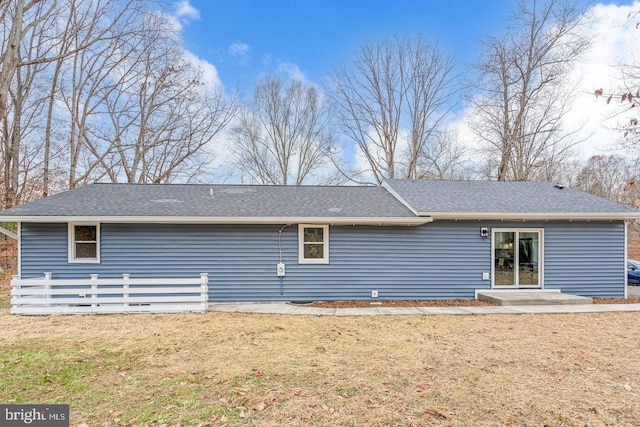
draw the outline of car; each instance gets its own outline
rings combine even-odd
[[[640,285],[640,261],[632,260],[628,259],[627,262],[627,281],[629,285]]]

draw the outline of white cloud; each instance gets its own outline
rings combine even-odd
[[[194,7],[190,4],[189,0],[181,0],[175,4],[175,16],[183,22],[187,22],[191,20],[200,20],[201,16],[200,11]]]
[[[590,49],[578,63],[573,78],[579,82],[577,89],[578,97],[567,116],[567,121],[581,127],[580,136],[587,139],[580,145],[580,154],[584,158],[617,148],[615,143],[620,140],[621,133],[615,128],[629,117],[625,114],[619,114],[622,106],[616,98],[608,106],[604,98],[596,98],[594,94],[596,89],[603,89],[605,93],[617,92],[621,82],[619,65],[632,63],[640,42],[640,31],[631,24],[625,25],[630,14],[640,10],[640,2],[636,1],[631,5],[623,6],[596,4],[590,10],[593,25],[585,29],[585,34],[591,35],[593,43]]]
[[[191,52],[185,50],[183,54],[186,60],[200,70],[202,74],[202,79],[205,84],[204,88],[208,90],[214,89],[218,89],[223,85],[218,75],[217,69],[214,65],[207,61],[197,56]]]
[[[242,182],[242,173],[235,164],[235,156],[233,150],[235,142],[232,136],[231,131],[236,122],[233,120],[216,138],[211,147],[214,155],[211,167],[213,169],[216,182],[222,182],[238,183]]]
[[[296,64],[288,62],[282,62],[278,65],[277,72],[283,74],[287,76],[293,80],[299,80],[303,82],[307,81],[306,75],[304,74]]]
[[[366,171],[359,176],[360,180],[364,182],[375,183],[376,181],[371,165],[367,157],[361,148],[355,143],[354,150],[354,165],[357,170]],[[384,166],[385,162],[385,153],[382,147],[383,145],[379,136],[373,128],[370,128],[367,133],[368,139],[367,147],[370,155],[380,166]],[[406,129],[400,129],[398,133],[396,149],[395,148],[396,160],[396,173],[401,173],[402,168],[399,164],[404,154],[408,152],[409,148],[409,131]]]
[[[230,45],[228,49],[230,55],[234,57],[238,57],[245,58],[249,55],[250,48],[248,44],[241,42],[235,42]]]

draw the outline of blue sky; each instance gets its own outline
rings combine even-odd
[[[449,0],[406,0],[384,1],[315,0],[311,1],[191,0],[190,5],[199,11],[199,18],[184,20],[183,31],[185,47],[200,57],[215,65],[224,84],[233,86],[237,83],[248,88],[261,73],[273,73],[284,67],[296,66],[310,81],[320,82],[338,62],[349,59],[362,39],[377,39],[395,34],[423,34],[438,41],[444,50],[456,56],[462,64],[472,62],[478,51],[479,41],[482,37],[501,34],[511,1],[504,0],[481,1]]]
[[[183,34],[185,47],[199,57],[215,65],[221,79],[225,85],[250,88],[257,77],[264,73],[274,73],[286,67],[296,67],[310,81],[320,83],[336,64],[352,57],[352,53],[363,39],[378,39],[395,34],[422,34],[437,41],[445,51],[455,56],[460,67],[466,67],[477,58],[481,39],[488,36],[498,36],[503,32],[506,19],[513,9],[516,0],[266,0],[180,0],[174,4],[183,8]],[[605,4],[626,5],[632,4],[632,0],[601,1]],[[578,0],[585,8],[596,2]]]
[[[267,0],[173,0],[173,15],[180,23],[184,47],[204,69],[209,79],[230,89],[237,87],[247,96],[251,94],[256,80],[267,73],[300,77],[308,83],[322,85],[334,66],[354,58],[353,53],[364,39],[377,40],[394,35],[414,35],[419,33],[437,42],[444,51],[454,56],[461,75],[471,78],[470,67],[480,54],[481,40],[489,36],[500,37],[505,30],[506,21],[516,4],[515,0]],[[584,158],[596,154],[609,153],[620,136],[616,128],[621,116],[611,118],[614,108],[593,97],[594,89],[603,88],[607,93],[617,88],[615,64],[637,60],[640,56],[640,32],[631,25],[624,25],[629,13],[640,12],[640,0],[624,0],[600,1],[578,0],[593,16],[591,23],[582,30],[593,39],[593,46],[576,65],[574,74],[578,96],[566,119],[568,129],[580,129],[578,137],[583,139],[578,154]],[[460,104],[449,118],[448,128],[455,130],[464,145],[473,146],[477,141],[466,124],[472,111],[468,105]]]

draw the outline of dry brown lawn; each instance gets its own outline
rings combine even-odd
[[[615,313],[554,315],[413,316],[334,317],[212,313],[200,314],[18,317],[0,309],[0,402],[70,403],[72,426],[184,425],[319,426],[640,426],[640,313]]]

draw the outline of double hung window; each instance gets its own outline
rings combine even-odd
[[[100,225],[95,223],[71,223],[69,226],[69,263],[100,263]]]
[[[299,263],[304,264],[329,264],[329,229],[328,225],[309,225],[301,224],[298,229],[299,241]]]

